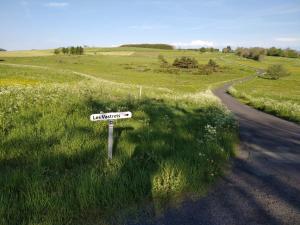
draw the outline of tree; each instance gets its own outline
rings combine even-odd
[[[206,52],[206,48],[202,47],[198,50],[201,50],[199,51],[203,53]]]
[[[1,48],[0,47],[0,51],[7,51],[5,49]]]
[[[235,53],[239,56],[255,60],[259,61],[263,59],[263,57],[266,53],[266,50],[263,48],[256,47],[254,48],[237,48],[235,51]]]
[[[286,57],[293,58],[297,58],[298,56],[298,52],[292,49],[289,48],[284,51],[284,56]]]
[[[249,51],[250,49],[249,54],[250,52],[249,57],[250,59],[254,59],[254,60],[258,61],[262,60],[265,54],[266,54],[266,50],[263,48],[256,47],[254,48],[250,48]]]
[[[227,47],[222,49],[222,52],[225,53],[229,53],[233,52],[231,48],[231,46],[227,46]]]
[[[76,50],[75,47],[72,46],[71,48],[70,46],[69,53],[73,55],[76,54]]]
[[[79,49],[79,54],[82,55],[84,54],[84,48],[80,46]]]
[[[64,54],[68,54],[69,51],[68,48],[63,47],[62,50],[63,55]]]
[[[284,51],[282,49],[274,47],[270,47],[272,48],[267,49],[267,55],[270,56],[284,56]]]
[[[58,55],[59,53],[60,55],[60,49],[58,48],[54,50],[54,54]]]

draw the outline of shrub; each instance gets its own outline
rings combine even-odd
[[[289,73],[286,68],[279,64],[273,64],[275,65],[270,65],[267,70],[267,72],[265,76],[266,77],[270,79],[272,79],[276,80],[280,78],[281,77],[288,76],[289,74]]]
[[[60,49],[55,49],[54,52],[54,54],[57,54],[55,55],[60,54]]]
[[[210,59],[207,65],[208,66],[213,68],[217,68],[219,66],[217,64],[214,60]]]
[[[160,67],[163,67],[164,68],[169,66],[168,61],[163,57],[165,56],[159,55],[158,58],[159,64],[160,62]]]
[[[189,69],[198,68],[198,63],[196,59],[192,57],[183,56],[179,58],[176,58],[174,62],[173,61],[173,66],[180,68]]]
[[[213,73],[214,72],[214,68],[207,65],[202,65],[204,66],[199,67],[199,69],[198,73],[202,75],[208,75]]]
[[[210,59],[206,65],[203,65],[199,66],[198,73],[196,74],[208,75],[214,73],[212,72],[217,72],[219,67],[215,61],[211,59]]]

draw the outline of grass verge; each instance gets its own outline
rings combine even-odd
[[[191,94],[182,94],[174,99],[174,94],[160,89],[153,88],[147,91],[147,96],[140,98],[135,95],[136,87],[128,85],[116,85],[88,79],[78,79],[74,74],[74,82],[52,83],[52,79],[46,80],[46,73],[40,73],[39,68],[34,75],[33,68],[22,68],[23,73],[27,71],[35,81],[42,79],[42,83],[10,84],[0,85],[0,137],[0,219],[0,224],[85,224],[88,220],[108,223],[108,215],[130,205],[138,205],[146,201],[152,202],[158,209],[182,194],[191,192],[202,195],[208,188],[223,172],[226,162],[233,151],[236,131],[234,120],[230,113],[223,108],[219,102],[210,92]],[[128,111],[132,111],[133,119],[116,122],[113,160],[107,161],[107,123],[95,123],[89,121],[89,115],[101,111]],[[7,74],[6,79],[13,73],[12,80],[24,79],[14,72],[16,68],[12,68]],[[70,79],[71,74],[60,74]],[[59,76],[58,72],[52,76]]]
[[[300,76],[296,73],[291,74],[293,75],[276,80],[265,79],[257,77],[249,81],[240,83],[235,85],[229,89],[229,93],[243,102],[255,108],[285,119],[296,122],[296,123],[300,123],[300,93],[299,89],[300,85]]]

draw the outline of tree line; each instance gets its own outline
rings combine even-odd
[[[73,46],[69,47],[63,47],[55,49],[54,52],[55,54],[59,54],[61,53],[65,55],[83,55],[84,53],[84,48],[80,46],[75,47]]]
[[[300,57],[300,53],[297,51],[289,48],[285,49],[278,48],[274,47],[268,48],[261,48],[257,47],[249,48],[242,48],[240,47],[235,50],[235,53],[239,56],[255,60],[259,61],[264,58],[263,57],[267,55],[268,56],[282,57],[295,58]]]
[[[267,49],[266,55],[267,54],[269,56],[276,56],[283,57],[296,58],[300,56],[300,53],[295,50],[289,48],[285,49],[278,48],[274,47]]]
[[[196,48],[190,49],[192,48],[186,49],[178,49],[180,50],[184,50],[195,51],[199,51],[203,53],[206,52],[219,52],[219,49],[218,48],[206,47],[208,48],[204,47],[200,47],[202,48]]]
[[[122,47],[131,47],[146,48],[160,49],[167,50],[174,50],[174,46],[166,44],[127,44],[119,46]]]

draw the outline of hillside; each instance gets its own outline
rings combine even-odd
[[[119,48],[90,48],[85,50],[85,55],[78,56],[62,55],[54,55],[52,50],[9,52],[0,52],[0,92],[1,96],[0,109],[1,136],[0,145],[1,176],[0,183],[0,216],[5,223],[18,224],[30,223],[57,224],[84,224],[88,221],[97,221],[107,224],[111,214],[125,208],[130,211],[150,201],[158,210],[163,210],[166,205],[179,201],[190,192],[195,196],[203,196],[226,170],[229,157],[233,155],[237,141],[237,127],[232,115],[209,90],[226,82],[255,74],[257,68],[265,68],[276,59],[287,65],[293,74],[291,78],[298,79],[298,61],[270,57],[261,62],[241,58],[233,54],[176,50],[164,50],[127,47]],[[90,122],[89,115],[101,112],[131,111],[133,115],[132,119],[120,120],[115,123],[115,143],[112,160],[107,159],[107,122]],[[182,56],[193,57],[199,64],[199,68],[191,69],[182,69],[171,66],[175,59]],[[206,65],[211,58],[219,68],[206,75],[198,71]],[[298,90],[291,90],[284,95],[286,99],[291,98]],[[253,86],[249,88],[242,88],[244,92],[253,90]],[[162,57],[169,65],[161,64]],[[266,84],[257,80],[257,86]],[[122,220],[119,214],[113,217]]]
[[[122,47],[129,47],[144,48],[162,49],[165,50],[173,50],[174,48],[174,46],[166,44],[126,44],[124,45],[119,46]]]

